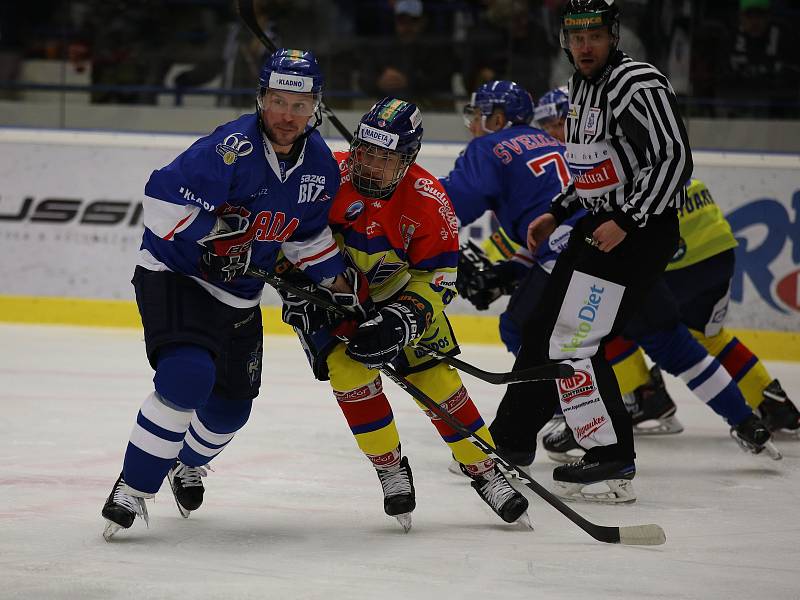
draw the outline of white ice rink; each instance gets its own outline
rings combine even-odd
[[[0,325],[0,598],[158,599],[238,598],[383,600],[504,599],[706,599],[779,600],[800,598],[800,441],[778,441],[785,458],[780,463],[740,452],[722,421],[674,380],[668,382],[686,430],[681,435],[637,440],[637,501],[633,506],[572,506],[592,521],[608,525],[658,523],[666,530],[667,544],[659,547],[623,547],[599,544],[530,492],[533,532],[502,524],[463,479],[446,471],[450,456],[430,422],[398,388],[387,385],[405,450],[413,467],[417,497],[413,528],[406,536],[395,520],[383,515],[381,488],[372,468],[359,451],[326,383],[314,382],[296,340],[286,337],[267,338],[262,390],[249,423],[212,465],[204,506],[186,521],[179,516],[167,485],[149,506],[150,529],[139,521],[108,544],[102,539],[101,507],[120,469],[125,445],[137,411],[152,385],[140,335],[136,331]],[[512,362],[498,346],[466,348],[464,357],[487,369],[506,370]],[[503,389],[467,378],[469,390],[488,422],[493,415]],[[770,362],[769,367],[797,402],[800,398],[800,365]],[[534,465],[534,476],[549,487],[553,465],[542,452]]]

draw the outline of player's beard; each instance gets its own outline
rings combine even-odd
[[[263,122],[264,131],[268,139],[274,144],[280,146],[291,146],[299,139],[303,132],[303,129],[298,129],[295,134],[291,136],[291,139],[286,140],[290,135],[281,133],[280,136],[265,122]]]

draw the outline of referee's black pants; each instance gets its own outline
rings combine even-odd
[[[613,370],[605,358],[604,344],[617,335],[644,302],[648,292],[662,273],[676,250],[679,237],[678,218],[675,209],[668,209],[664,214],[650,216],[646,226],[628,233],[622,242],[610,252],[602,252],[588,243],[598,225],[610,218],[609,214],[587,215],[576,224],[567,247],[559,257],[536,310],[522,328],[522,345],[513,368],[519,369],[549,362],[566,362],[583,369],[578,383],[566,380],[528,382],[508,386],[490,430],[497,445],[508,450],[533,453],[536,447],[536,434],[552,416],[559,401],[578,442],[587,449],[587,461],[628,460],[635,458],[631,420],[625,408]]]

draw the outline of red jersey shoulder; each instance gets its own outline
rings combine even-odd
[[[398,188],[396,194],[401,195],[406,205],[415,207],[414,216],[420,219],[425,223],[435,224],[438,230],[438,235],[444,239],[458,237],[458,221],[452,204],[444,188],[436,177],[420,166],[415,163],[409,169]]]

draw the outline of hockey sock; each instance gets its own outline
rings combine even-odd
[[[247,422],[252,406],[252,400],[246,400],[234,401],[212,393],[207,403],[195,411],[184,439],[184,444],[178,457],[180,461],[188,466],[195,467],[207,464],[224,449],[234,436],[237,431]]]
[[[401,457],[398,449],[400,442],[399,437],[388,400],[383,392],[381,380],[378,376],[372,383],[347,391],[334,391],[337,402],[346,419],[359,447],[371,461],[376,468],[387,468],[399,464]]]
[[[441,406],[468,429],[489,443],[495,445],[492,437],[479,412],[462,383],[457,371],[441,362],[431,368],[408,376],[409,381]],[[474,446],[470,441],[422,406],[418,404],[431,420],[443,440],[449,447],[455,459],[460,463],[466,465],[471,474],[478,475],[492,468],[495,464],[485,453]]]
[[[625,338],[618,336],[605,344],[604,348],[606,360],[612,365],[622,395],[631,393],[637,388],[650,382],[650,373],[644,358],[644,354],[636,343]]]
[[[762,391],[771,383],[772,378],[759,358],[746,346],[723,327],[718,334],[712,337],[707,337],[699,331],[691,330],[692,335],[713,355],[719,360],[736,383],[749,406],[754,409],[758,407],[763,400]]]
[[[642,337],[637,340],[654,361],[665,370],[683,380],[691,391],[731,425],[735,426],[752,414],[736,384],[722,365],[701,346],[691,335],[685,325],[671,330],[666,330]]]
[[[147,398],[140,409],[125,454],[123,469],[124,480],[133,490],[146,494],[153,494],[158,491],[164,478],[180,452],[183,440],[194,412],[170,404],[156,392],[152,392]]]

